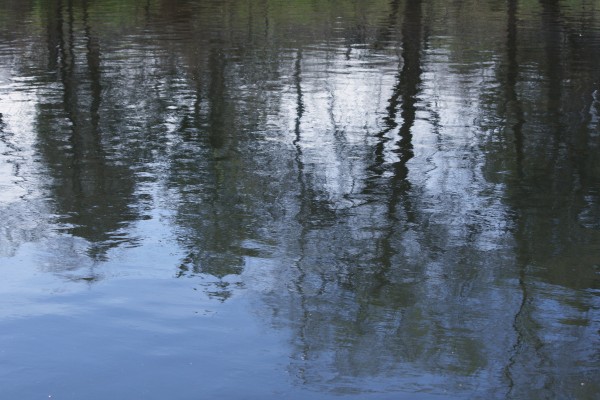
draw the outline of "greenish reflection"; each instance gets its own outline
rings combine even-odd
[[[208,296],[223,303],[245,293],[259,293],[260,302],[251,306],[264,323],[290,332],[288,369],[295,384],[325,394],[417,392],[477,398],[591,398],[598,390],[598,305],[600,250],[599,84],[600,32],[597,1],[517,0],[450,3],[434,0],[351,1],[40,0],[8,3],[0,13],[2,39],[19,45],[1,47],[0,55],[17,84],[2,86],[2,94],[29,93],[36,108],[32,117],[20,103],[1,111],[0,139],[5,147],[29,129],[17,116],[33,121],[31,154],[31,172],[10,172],[31,182],[31,192],[43,197],[52,215],[45,223],[65,241],[82,240],[96,271],[118,264],[117,251],[124,255],[144,242],[143,220],[163,218],[181,255],[177,265],[166,266],[170,274],[200,286]],[[18,247],[41,236],[15,235],[5,247]],[[83,280],[94,283],[102,274],[93,272]],[[13,217],[6,232],[18,226]]]

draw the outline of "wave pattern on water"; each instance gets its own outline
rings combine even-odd
[[[600,392],[599,336],[600,244],[600,79],[600,3],[575,0],[448,2],[433,0],[320,1],[7,0],[0,15],[0,300],[9,306],[0,315],[0,348],[8,349],[0,363],[0,384],[12,398],[100,398],[113,397],[180,398],[204,397],[295,398],[592,398]]]

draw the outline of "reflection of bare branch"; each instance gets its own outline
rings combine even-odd
[[[396,179],[400,179],[404,180],[407,176],[408,171],[405,164],[413,157],[412,130],[416,116],[416,108],[417,96],[420,90],[421,74],[422,26],[422,19],[421,0],[417,1],[410,1],[406,3],[405,18],[402,31],[403,35],[403,46],[402,57],[404,62],[400,76],[400,83],[402,94],[401,116],[403,121],[399,131],[399,139],[396,143],[396,147],[394,151],[399,155],[399,161],[394,165],[395,175]]]
[[[514,109],[515,117],[516,121],[513,126],[514,142],[516,150],[517,174],[519,178],[523,177],[522,165],[523,153],[523,143],[522,126],[524,122],[522,109],[516,93],[516,85],[518,77],[519,66],[517,62],[517,4],[518,0],[508,0],[507,17],[507,57],[506,92],[506,99],[507,109],[511,104]],[[527,285],[525,279],[526,260],[519,260],[519,286],[522,296],[520,305],[515,314],[513,322],[513,328],[516,334],[515,343],[512,350],[512,353],[504,370],[505,375],[508,380],[508,389],[506,397],[511,398],[515,383],[513,376],[513,369],[521,349],[524,334],[522,331],[522,321],[528,300]],[[517,221],[518,226],[521,227],[521,223]]]
[[[308,197],[304,173],[304,165],[302,160],[301,135],[301,122],[305,109],[302,90],[302,50],[298,48],[294,69],[294,82],[297,96],[296,101],[296,116],[294,130],[295,135],[293,143],[296,148],[296,161],[298,172],[298,181],[300,188],[299,199],[300,207],[297,218],[301,226],[301,230],[299,238],[299,257],[294,263],[298,271],[298,275],[294,281],[295,288],[300,298],[300,306],[302,313],[299,330],[299,340],[301,343],[301,359],[304,363],[309,358],[309,344],[306,337],[306,333],[310,319],[310,314],[307,305],[307,300],[304,292],[303,285],[307,275],[303,265],[306,248],[307,220],[308,215],[307,204],[312,200]],[[305,383],[304,369],[302,366],[299,370],[299,378]]]
[[[301,155],[302,151],[299,146],[300,138],[300,127],[301,121],[304,111],[304,107],[302,90],[301,85],[301,71],[302,55],[302,51],[300,48],[297,52],[294,71],[294,83],[297,95],[296,117],[295,122],[295,126],[294,130],[295,136],[293,143],[297,148],[298,153]]]
[[[396,31],[395,26],[397,22],[400,0],[390,0],[390,11],[386,23],[380,28],[377,36],[373,46],[376,49],[380,49],[384,47],[391,40],[392,34]]]
[[[515,121],[512,126],[516,156],[517,170],[517,177],[523,178],[523,151],[524,141],[522,129],[525,122],[521,103],[518,98],[516,88],[518,79],[519,69],[517,58],[517,0],[508,0],[507,55],[506,98],[507,108],[512,107]]]
[[[92,35],[89,19],[88,0],[83,1],[83,19],[86,41],[88,66],[91,83],[91,95],[92,99],[90,107],[90,112],[91,122],[97,146],[101,146],[100,142],[99,127],[99,111],[101,103],[102,86],[101,82],[100,61],[100,51],[98,42]]]
[[[388,104],[388,115],[385,122],[390,130],[397,126],[396,117],[398,103],[402,102],[400,108],[403,121],[399,129],[399,139],[394,150],[399,155],[399,160],[393,164],[393,174],[390,184],[390,197],[387,202],[387,215],[390,222],[388,232],[382,239],[380,260],[381,266],[376,275],[376,292],[380,291],[386,284],[387,280],[385,276],[391,268],[391,262],[395,249],[390,245],[398,221],[397,209],[401,201],[404,207],[407,222],[413,220],[414,214],[409,197],[404,195],[409,191],[408,170],[406,164],[413,156],[412,135],[411,131],[416,117],[416,101],[420,89],[422,30],[421,0],[406,2],[405,17],[402,29],[403,36],[402,49],[403,64],[398,78],[398,82]]]
[[[402,48],[402,62],[399,62],[399,71],[386,109],[387,113],[383,120],[384,128],[375,135],[379,139],[375,148],[375,162],[368,168],[378,176],[382,175],[384,171],[386,143],[391,139],[387,135],[398,127],[397,116],[399,110],[403,121],[398,133],[399,138],[393,151],[399,155],[399,161],[393,164],[395,180],[404,180],[408,173],[406,163],[413,157],[412,146],[412,129],[415,119],[417,95],[419,90],[421,69],[422,27],[421,1],[410,1],[406,3],[404,19],[402,30],[403,37]],[[390,23],[394,22],[397,11],[397,2],[392,2],[392,11],[390,17]]]
[[[210,51],[209,66],[211,76],[208,96],[210,103],[209,121],[210,125],[209,139],[212,147],[216,149],[223,147],[225,140],[224,120],[225,116],[225,60],[221,51],[217,46],[213,46]]]

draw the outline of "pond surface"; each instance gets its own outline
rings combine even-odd
[[[447,399],[591,399],[600,397],[600,1],[596,0],[391,0],[3,0],[0,11],[0,397],[4,399]]]

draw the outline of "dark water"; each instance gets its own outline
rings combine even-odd
[[[0,399],[476,399],[592,399],[600,397],[600,2],[596,0],[507,0],[503,1],[367,0],[1,0],[0,19]]]

